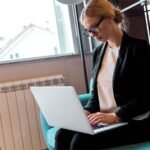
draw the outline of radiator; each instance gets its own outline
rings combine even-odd
[[[50,76],[30,79],[10,82],[0,84],[0,150],[39,150],[46,149],[47,147],[44,140],[40,124],[39,115],[39,110],[38,106],[34,100],[30,90],[30,86],[41,86],[60,85],[64,85],[65,83],[64,77],[61,75],[56,75],[54,76]]]

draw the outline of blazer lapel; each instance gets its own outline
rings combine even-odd
[[[113,87],[114,93],[116,93],[118,88],[117,84],[118,86],[119,83],[119,81],[118,78],[119,80],[120,70],[124,68],[122,68],[123,66],[122,65],[125,55],[127,48],[128,50],[129,36],[125,33],[124,33],[121,44],[119,54],[115,68],[113,76]]]
[[[104,55],[107,45],[107,43],[105,43],[102,47],[98,56],[97,57],[97,62],[95,67],[93,71],[93,81],[94,85],[95,85],[97,81],[96,81],[99,70],[100,71],[99,67],[100,69]]]

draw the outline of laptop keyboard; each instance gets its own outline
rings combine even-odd
[[[92,125],[92,127],[94,130],[100,128],[107,126],[109,125],[105,123],[100,123],[96,125]]]

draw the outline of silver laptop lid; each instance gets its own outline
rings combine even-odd
[[[75,90],[72,86],[50,86],[42,87],[44,86],[40,87],[30,87],[32,93],[40,108],[40,109],[44,116],[46,120],[49,125],[57,127],[75,131],[91,134],[94,134],[93,130],[84,112],[84,110],[78,98],[78,96]]]

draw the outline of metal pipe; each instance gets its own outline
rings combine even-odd
[[[142,3],[143,2],[147,1],[145,0],[140,0],[140,1],[133,4],[121,10],[121,12],[125,12],[130,9]]]

